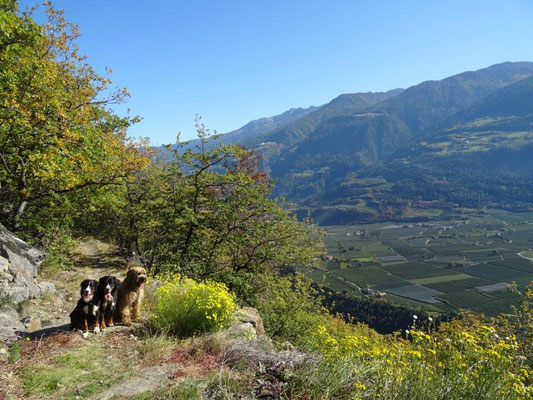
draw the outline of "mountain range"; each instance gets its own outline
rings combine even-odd
[[[274,196],[282,196],[295,203],[295,207],[301,215],[309,213],[317,221],[324,224],[340,224],[391,219],[410,219],[424,217],[424,210],[454,208],[501,207],[520,210],[533,206],[533,195],[528,191],[533,179],[533,62],[506,62],[475,71],[464,72],[441,80],[424,82],[406,89],[396,89],[382,93],[342,94],[323,106],[290,110],[277,116],[253,121],[237,130],[221,136],[216,142],[235,143],[252,148],[265,155],[264,165],[277,180]]]

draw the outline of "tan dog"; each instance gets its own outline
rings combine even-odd
[[[140,319],[140,313],[141,303],[144,296],[144,284],[147,278],[147,274],[145,269],[138,266],[133,266],[127,272],[126,277],[119,287],[118,294],[118,298],[114,314],[115,321],[130,326],[133,320],[137,320]]]

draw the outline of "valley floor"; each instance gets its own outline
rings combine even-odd
[[[380,298],[392,303],[412,306],[435,312],[470,311],[493,315],[510,311],[510,306],[517,303],[519,297],[508,290],[514,281],[521,288],[533,280],[533,213],[514,213],[498,210],[490,210],[482,213],[459,214],[446,220],[414,223],[383,223],[326,227],[327,256],[323,257],[320,268],[305,270],[307,275],[337,291],[346,291],[356,296],[363,295]]]

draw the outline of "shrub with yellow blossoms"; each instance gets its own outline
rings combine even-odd
[[[234,295],[230,293],[228,289],[224,284],[210,281],[200,282],[178,275],[164,278],[163,284],[156,289],[155,296],[155,303],[152,311],[151,322],[152,326],[158,330],[183,337],[199,333],[212,332],[227,327],[230,323],[236,307]]]
[[[444,399],[515,400],[533,398],[531,383],[532,372],[523,357],[519,356],[517,340],[513,335],[503,336],[496,325],[483,324],[477,317],[468,316],[464,319],[443,324],[438,332],[407,331],[407,340],[398,335],[370,336],[364,327],[355,327],[349,331],[338,331],[331,326],[319,325],[312,336],[314,347],[323,357],[309,369],[309,375],[302,379],[302,393],[310,394],[317,399],[387,399],[410,400]],[[344,377],[342,384],[335,388],[335,380],[323,386],[320,381],[339,374],[341,370]]]

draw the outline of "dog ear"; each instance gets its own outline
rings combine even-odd
[[[80,283],[80,287],[86,286],[90,281],[91,280],[87,279],[85,280]]]

